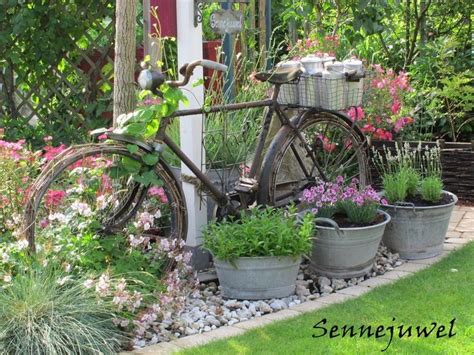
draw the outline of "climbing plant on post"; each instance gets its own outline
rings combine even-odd
[[[113,102],[114,125],[116,127],[116,119],[120,114],[130,112],[134,109],[135,103],[134,72],[135,67],[136,41],[136,1],[124,0],[116,0],[116,22],[115,45],[114,78],[114,93]]]

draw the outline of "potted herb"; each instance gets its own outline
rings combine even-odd
[[[391,223],[387,227],[383,239],[384,244],[392,250],[399,253],[402,258],[409,259],[420,259],[432,257],[441,253],[445,236],[447,232],[452,211],[457,201],[457,196],[443,189],[441,177],[440,150],[438,146],[430,148],[427,146],[422,149],[421,142],[416,149],[411,149],[407,143],[402,147],[397,146],[395,155],[391,154],[389,150],[384,150],[385,159],[380,153],[374,152],[374,163],[382,174],[383,193],[389,203],[383,207],[392,217]]]
[[[262,209],[255,208],[242,215],[238,221],[231,219],[212,223],[207,226],[203,234],[204,240],[203,247],[212,253],[223,296],[228,298],[241,299],[262,299],[286,297],[294,293],[297,274],[302,256],[310,251],[313,228],[313,216],[309,213],[300,220],[291,206],[288,211],[267,207]]]
[[[349,278],[362,276],[370,272],[386,225],[390,220],[390,216],[379,208],[381,203],[385,203],[372,187],[358,188],[358,182],[355,178],[349,185],[344,185],[344,180],[340,175],[335,182],[321,182],[317,185],[303,191],[302,201],[304,206],[311,209],[316,217],[316,236],[313,240],[312,254],[310,261],[310,266],[312,270],[321,275],[337,278]]]

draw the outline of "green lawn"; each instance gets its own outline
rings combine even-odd
[[[383,286],[359,298],[291,319],[278,322],[268,326],[249,331],[244,335],[184,351],[179,354],[372,354],[466,354],[474,354],[474,242],[451,254],[436,265],[391,285]],[[349,337],[349,332],[344,338],[338,337],[330,338],[329,333],[333,325],[341,327],[345,325],[353,325],[358,332],[361,325],[371,325],[374,332],[378,325],[385,326],[386,336],[376,339],[374,334],[371,338]],[[437,322],[437,326],[427,338],[417,336],[416,326],[432,328],[432,322]],[[399,327],[402,323],[405,328],[412,325],[412,336],[399,338]],[[324,329],[313,329],[314,325],[324,319],[328,320],[326,325],[319,324],[328,329],[325,336],[314,338],[313,335],[321,335]],[[386,352],[381,352],[389,342],[390,325],[394,326],[395,335]],[[455,318],[453,330],[454,336],[449,337],[450,322]],[[440,338],[435,337],[440,325],[444,325],[447,329],[439,331]]]

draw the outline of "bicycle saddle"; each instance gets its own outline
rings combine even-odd
[[[267,81],[273,84],[281,85],[292,81],[298,78],[302,73],[301,69],[289,68],[277,68],[271,72],[260,72],[255,75],[255,78],[260,81],[265,82]]]

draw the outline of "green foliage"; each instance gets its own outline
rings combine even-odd
[[[392,203],[401,202],[405,201],[408,195],[408,183],[409,177],[406,169],[402,169],[397,172],[392,174],[388,174],[383,176],[383,184],[384,194],[389,202]]]
[[[441,199],[442,195],[443,184],[440,178],[435,176],[426,178],[422,182],[420,188],[421,195],[424,200],[432,202],[437,202]]]
[[[417,192],[421,177],[420,176],[420,175],[415,169],[411,168],[407,168],[405,172],[407,180],[407,195],[410,196],[415,196]]]
[[[210,223],[204,231],[204,248],[210,251],[216,259],[231,261],[241,257],[276,256],[297,256],[309,252],[311,245],[311,238],[313,234],[313,217],[309,212],[299,223],[294,208],[290,208],[288,212],[283,210],[267,207],[253,209],[242,215],[240,220],[229,219],[222,222]]]
[[[350,222],[355,223],[359,225],[367,225],[373,222],[377,215],[380,204],[376,202],[366,203],[362,206],[357,205],[356,203],[350,200],[340,201],[338,204],[341,210],[345,213],[347,217]]]
[[[83,285],[83,280],[72,280],[53,270],[43,269],[17,275],[9,286],[0,292],[0,352],[7,354],[62,354],[79,353],[90,354],[95,353],[114,354],[120,349],[120,345],[126,338],[112,322],[114,315],[112,302],[104,300],[99,303],[94,288],[87,289]]]
[[[84,141],[87,131],[98,127],[100,115],[108,108],[103,99],[110,96],[111,88],[104,85],[98,87],[99,81],[85,79],[82,72],[78,72],[65,58],[77,63],[81,62],[80,50],[92,52],[92,47],[107,51],[112,47],[106,36],[99,39],[101,35],[96,25],[105,26],[114,16],[114,6],[108,1],[75,0],[38,1],[4,0],[1,2],[0,21],[0,82],[4,85],[0,94],[0,125],[9,128],[5,131],[9,140],[27,138],[40,145],[43,135],[54,135],[57,142]],[[61,85],[59,75],[67,79],[71,86],[84,82],[87,86],[85,95],[74,95],[69,87]],[[39,116],[48,118],[38,122],[36,127],[32,127],[28,122],[31,118],[29,106],[40,112]],[[27,99],[27,104],[20,107],[13,96],[18,92]],[[105,77],[111,76],[112,66],[105,66],[100,74]],[[71,107],[78,111],[78,114],[71,115]]]
[[[180,102],[187,104],[187,98],[180,89],[171,87],[166,84],[161,84],[160,89],[162,96],[158,103],[149,104],[139,107],[133,112],[120,115],[117,119],[118,128],[114,129],[114,133],[122,134],[130,136],[140,140],[152,139],[158,131],[162,119],[172,114],[178,109]],[[126,158],[121,158],[121,162],[114,168],[116,176],[121,176],[132,175],[134,180],[146,186],[154,185],[159,187],[163,184],[158,178],[153,168],[159,161],[159,154],[156,152],[152,153],[144,154],[141,157],[143,164],[141,164],[135,160]],[[138,145],[130,144],[126,147],[132,154],[138,152]],[[150,91],[145,90],[140,93],[140,98],[144,98],[152,94]],[[148,104],[151,99],[148,99],[143,102]]]
[[[383,155],[374,150],[373,161],[382,176],[383,187],[386,198],[392,203],[399,202],[403,202],[409,197],[413,197],[421,193],[422,198],[428,201],[434,201],[433,196],[440,196],[442,187],[441,178],[441,171],[440,150],[439,146],[430,147],[426,146],[423,148],[420,142],[416,148],[411,148],[407,142],[402,146],[396,146],[396,154],[394,155],[384,146]],[[439,195],[435,193],[435,186],[439,187]],[[425,185],[426,194],[422,193]],[[429,191],[434,191],[431,196]],[[436,180],[440,183],[437,186]],[[425,196],[430,198],[427,200]]]

